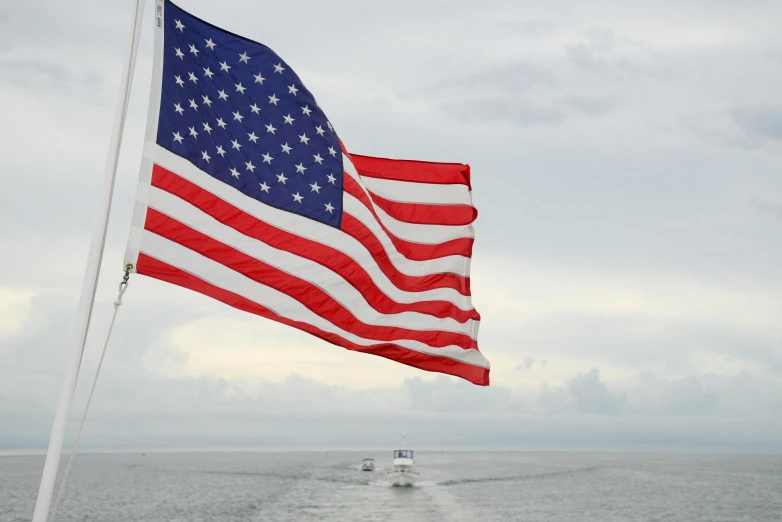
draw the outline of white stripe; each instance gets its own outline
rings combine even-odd
[[[245,235],[238,231],[223,224],[180,198],[153,186],[150,194],[149,206],[206,235],[220,242],[289,274],[304,280],[318,287],[331,296],[360,321],[369,325],[395,327],[426,331],[443,331],[464,334],[476,339],[477,325],[472,319],[462,324],[452,318],[439,318],[425,314],[411,311],[392,314],[379,313],[368,303],[356,288],[336,273],[318,263],[283,250],[277,249],[263,242]],[[420,301],[420,294],[404,292],[392,286],[392,292],[403,298],[408,303]],[[369,290],[375,292],[375,287]]]
[[[395,246],[390,238],[378,221],[376,220],[367,207],[353,196],[347,193],[343,193],[343,211],[351,215],[364,224],[382,245],[392,264],[397,267],[411,261],[402,254],[397,251]],[[470,272],[470,258],[462,256],[448,256],[431,261],[441,261],[440,268],[445,271],[440,273],[451,273],[459,275],[468,276]]]
[[[397,238],[415,243],[433,245],[438,245],[454,239],[471,238],[475,236],[472,226],[427,225],[402,222],[390,216],[382,209],[378,207],[372,201],[372,206],[382,224]],[[351,194],[345,192],[343,198],[343,210],[359,220],[371,229],[371,223],[378,223],[368,208]],[[379,231],[374,234],[379,236]],[[386,236],[385,232],[381,233]]]
[[[343,155],[343,168],[361,187],[370,199],[373,209],[384,226],[395,236],[400,239],[416,243],[429,244],[440,244],[451,240],[465,238],[474,238],[474,230],[472,225],[431,225],[407,223],[397,220],[373,203],[365,185],[347,156]],[[350,214],[359,219],[367,226],[376,221],[369,210],[359,201],[346,192],[343,199],[343,209]]]
[[[369,190],[374,194],[391,201],[406,203],[441,205],[463,205],[472,206],[471,192],[465,184],[435,184],[401,181],[369,177],[359,174],[361,179]]]
[[[367,249],[357,240],[335,228],[289,212],[277,209],[244,195],[239,191],[205,173],[186,160],[157,145],[155,156],[156,163],[200,187],[235,207],[264,222],[291,233],[339,250],[362,266],[379,287],[387,288],[386,284],[394,285],[381,270]],[[469,276],[469,258],[457,256],[421,261],[410,261],[394,250],[395,256],[389,255],[391,261],[399,272],[407,275],[416,276],[450,272],[458,275]],[[472,310],[471,298],[451,288],[440,288],[421,293],[423,300],[444,300],[452,303],[464,310]],[[374,226],[379,228],[376,221]]]
[[[288,295],[254,281],[216,262],[202,256],[182,246],[144,230],[142,241],[142,252],[158,260],[190,273],[222,289],[242,296],[249,300],[267,308],[285,318],[310,324],[324,331],[338,335],[355,344],[366,346],[377,344],[382,341],[366,339],[345,331],[319,316]],[[478,350],[461,348],[453,345],[440,348],[434,348],[415,340],[395,340],[390,342],[421,353],[445,357],[469,364],[489,369],[489,363]]]

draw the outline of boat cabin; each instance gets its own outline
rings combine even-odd
[[[393,467],[393,472],[414,472],[414,450],[394,450]]]

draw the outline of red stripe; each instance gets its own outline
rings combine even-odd
[[[398,160],[357,155],[350,153],[349,157],[359,174],[363,176],[394,180],[438,184],[462,184],[471,187],[470,180],[470,165],[454,163],[441,163],[406,160]]]
[[[415,311],[439,317],[452,317],[460,322],[480,317],[476,310],[463,311],[449,301],[424,301],[406,304],[395,302],[380,290],[363,267],[347,255],[336,249],[276,228],[240,210],[198,186],[159,166],[153,165],[152,185],[184,200],[224,224],[250,237],[318,263],[337,273],[356,288],[369,303],[378,310],[388,310],[390,314],[402,311]],[[387,258],[375,256],[379,267],[398,289],[413,292],[438,288],[464,288],[464,279],[450,274],[438,274],[419,277],[402,274],[396,270]],[[380,250],[385,253],[378,241]]]
[[[477,343],[466,334],[435,330],[414,330],[398,327],[371,325],[362,322],[341,304],[320,288],[304,280],[289,274],[212,238],[150,207],[146,215],[145,229],[181,245],[229,268],[257,282],[277,290],[294,298],[310,310],[343,330],[364,338],[382,341],[410,339],[435,347],[454,345],[464,348],[477,348]]]
[[[444,373],[462,378],[472,383],[485,386],[489,385],[489,369],[479,367],[450,359],[417,352],[392,343],[379,343],[368,347],[355,344],[335,334],[325,332],[307,323],[291,320],[278,315],[270,310],[237,294],[224,290],[181,270],[141,253],[138,258],[136,268],[138,273],[174,284],[200,293],[241,310],[297,328],[338,346],[351,350],[378,355],[411,366],[428,371]]]
[[[373,233],[360,221],[349,214],[343,212],[343,218],[341,226],[341,230],[350,235],[362,243],[379,265],[392,265],[384,247]],[[470,278],[466,278],[452,274],[437,274],[446,278],[440,286],[452,288],[464,295],[470,296]],[[425,278],[436,276],[421,277],[421,284],[413,288],[409,291],[422,291],[431,288]]]
[[[413,260],[426,260],[440,258],[453,255],[471,257],[474,238],[460,238],[437,244],[415,243],[397,238],[382,224],[370,202],[369,197],[359,184],[350,176],[346,174],[343,177],[343,186],[345,191],[356,198],[371,212],[375,219],[390,239],[398,252],[408,259]],[[346,228],[344,219],[347,214],[343,212],[343,224],[341,228],[347,233],[353,235],[352,229]],[[365,241],[355,236],[361,243]],[[370,235],[374,235],[364,226]],[[379,245],[379,240],[374,239]]]
[[[398,202],[386,199],[370,191],[371,198],[374,203],[392,217],[403,222],[426,225],[439,225],[462,226],[471,224],[477,218],[477,209],[467,205],[446,205]]]

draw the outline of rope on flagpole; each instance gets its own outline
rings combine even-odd
[[[94,394],[102,366],[118,312],[119,308],[122,304],[122,299],[124,294],[127,289],[131,270],[133,266],[129,264],[125,266],[125,272],[119,287],[118,297],[114,303],[114,311],[106,337],[101,355],[88,399],[85,408],[67,464],[63,476],[55,501],[50,513],[49,522],[53,522],[63,495],[83,429]]]
[[[120,121],[117,136],[117,143],[122,144],[127,116],[127,111],[129,104],[132,79],[132,70],[135,60],[135,55],[131,51],[128,58],[128,67],[129,73],[125,79],[125,83],[122,87],[124,92],[120,114]],[[111,209],[111,196],[114,192],[119,161],[120,153],[120,146],[117,146],[111,159],[112,163],[112,174],[110,182],[110,193],[109,205],[104,218],[103,231],[103,236],[100,248],[99,259],[103,259]],[[95,279],[87,319],[86,331],[89,331],[89,325],[97,290],[97,285],[100,273],[100,262],[98,268],[95,274]],[[143,8],[144,0],[136,0],[137,5],[135,14],[132,25],[131,34],[137,34],[137,28],[140,21],[140,13],[143,13]],[[77,370],[77,377],[80,370],[86,343],[86,334],[85,341],[81,348],[81,353]],[[137,45],[133,43],[133,48]]]
[[[135,0],[135,10],[124,63],[111,134],[98,207],[83,279],[80,297],[59,396],[54,414],[49,442],[32,518],[32,522],[46,522],[56,482],[72,399],[78,380],[85,343],[88,336],[98,280],[100,276],[119,158],[129,104],[131,86],[139,44],[145,0]]]

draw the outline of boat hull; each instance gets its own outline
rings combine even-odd
[[[417,473],[413,472],[392,472],[388,474],[388,479],[391,485],[398,487],[409,487],[414,485],[418,477]]]

